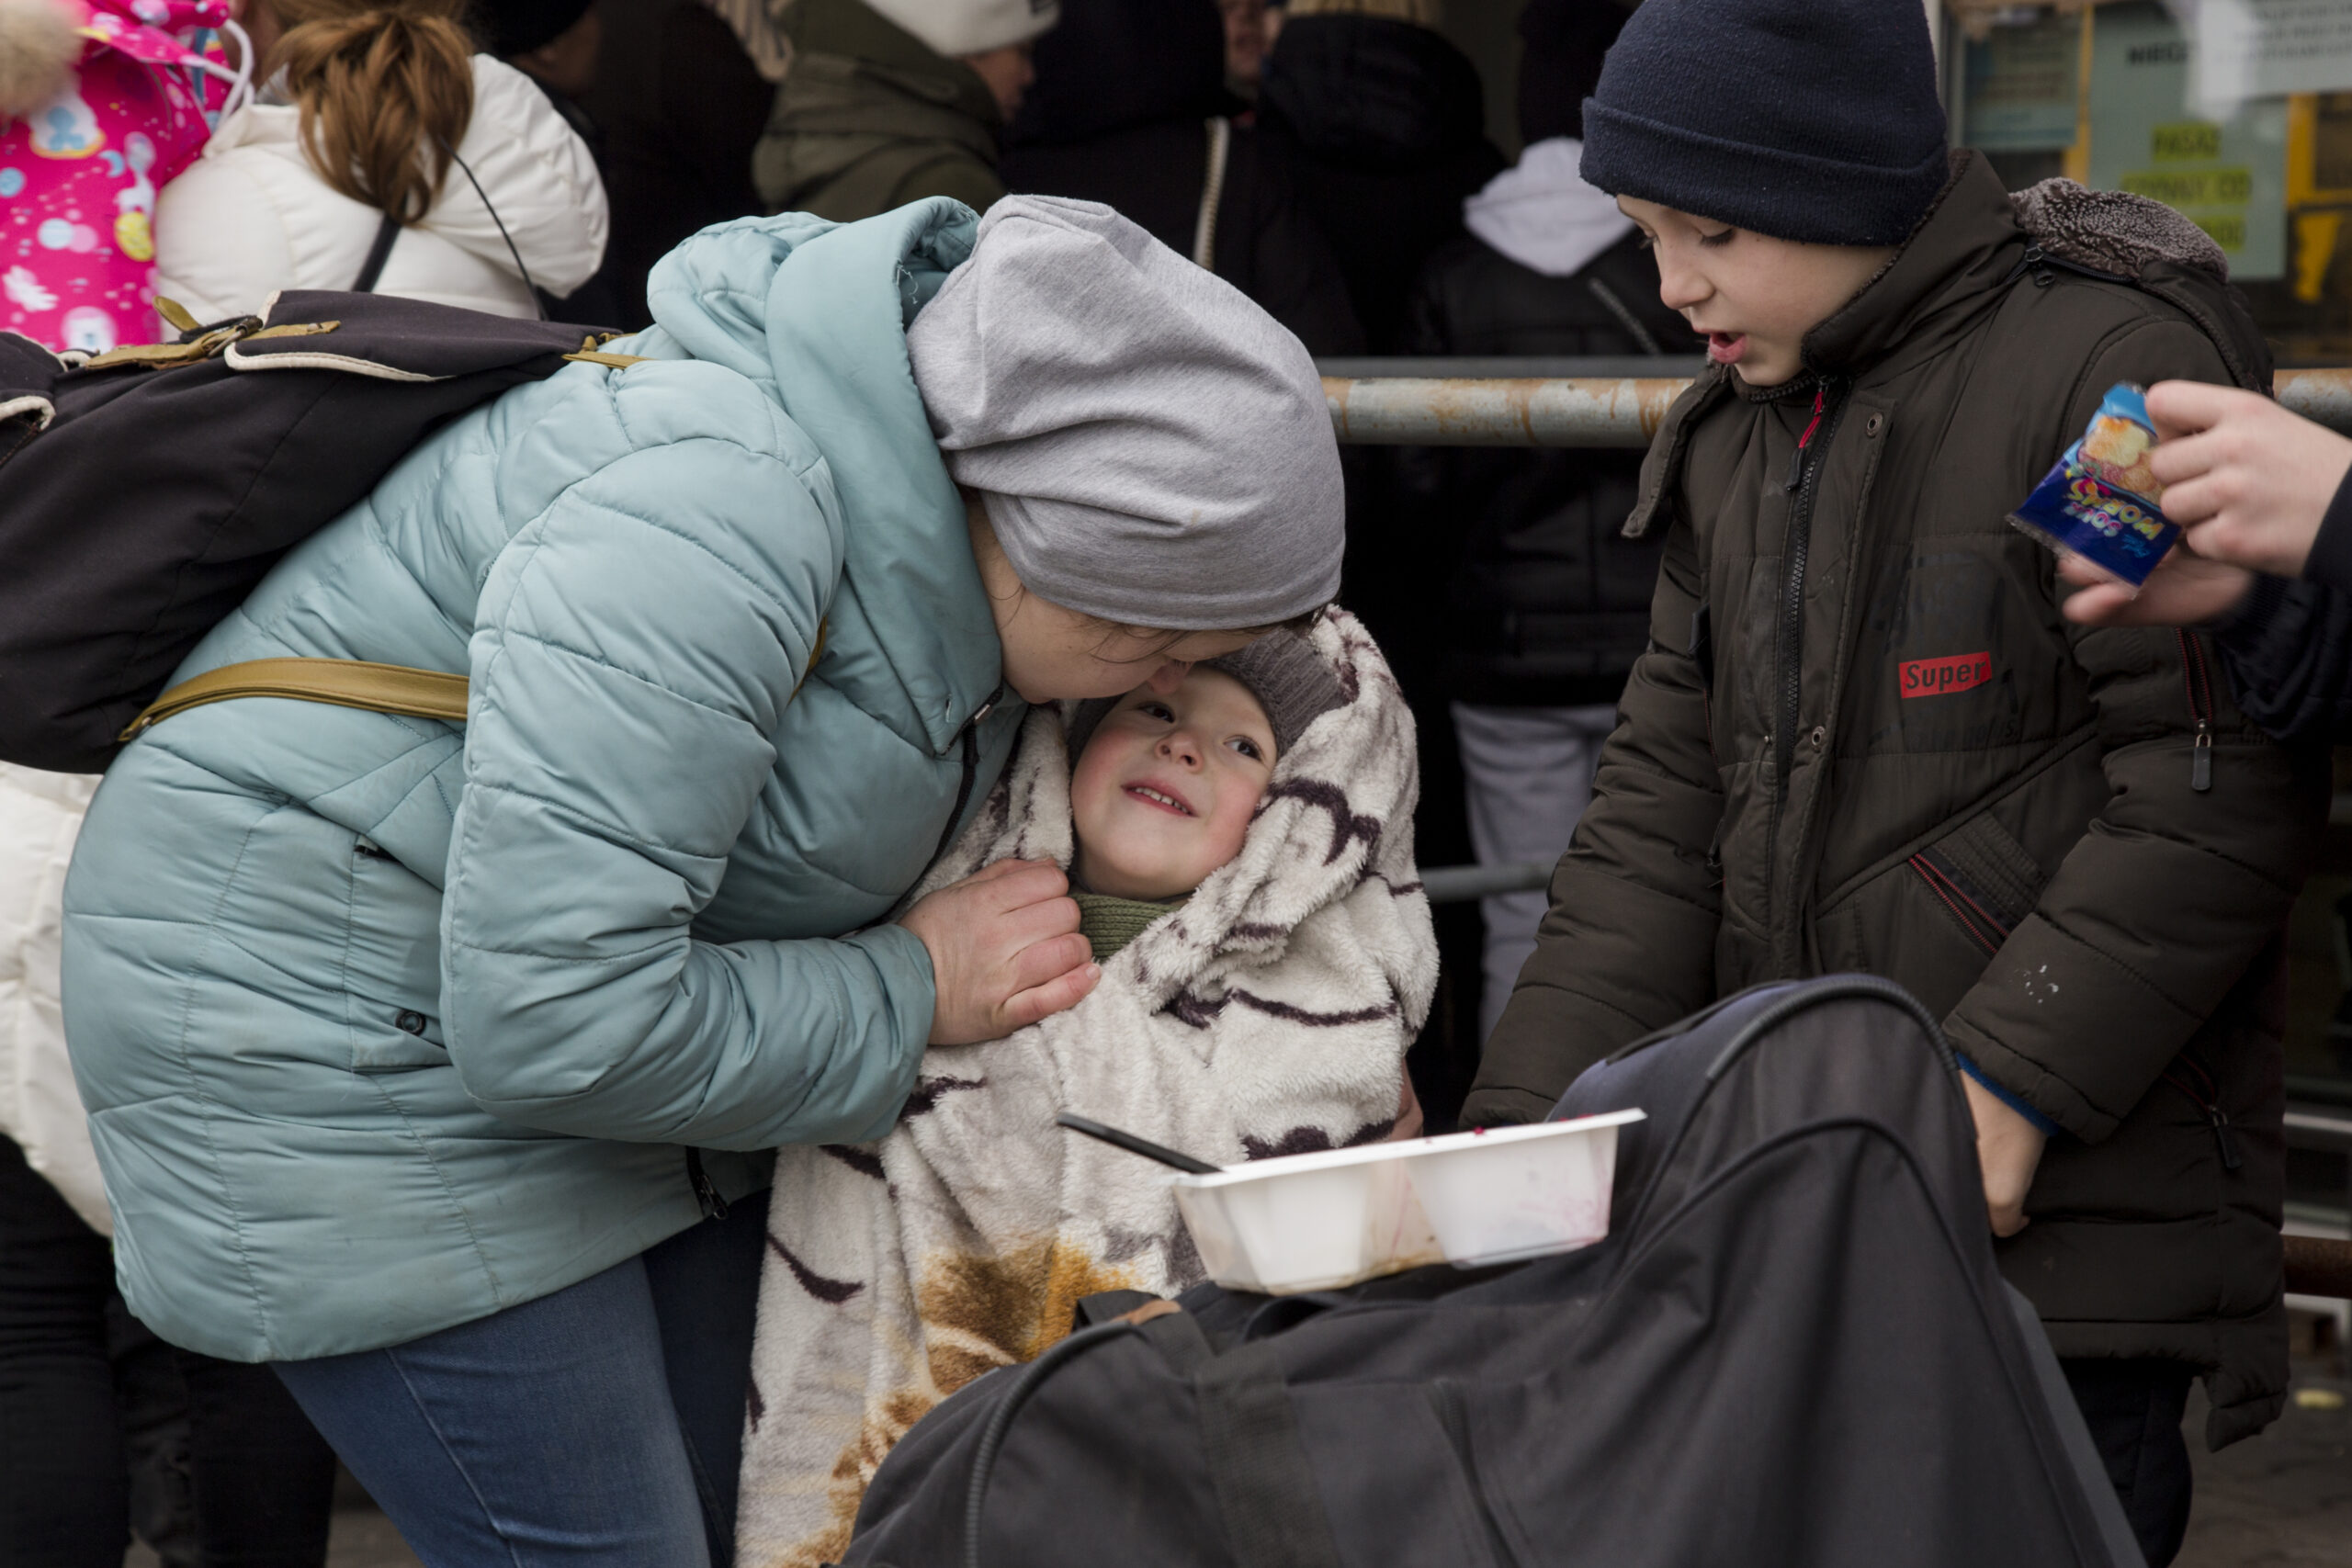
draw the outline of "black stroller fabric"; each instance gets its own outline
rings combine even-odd
[[[118,750],[118,738],[209,630],[239,604],[285,551],[343,513],[436,426],[519,384],[561,369],[565,354],[593,347],[592,329],[508,318],[377,294],[288,291],[275,297],[266,314],[184,334],[183,345],[205,347],[175,364],[146,349],[85,366],[13,333],[0,333],[0,760],[63,772],[101,772]]]
[[[1639,1107],[1649,1120],[1623,1129],[1610,1239],[1581,1252],[1477,1273],[1427,1269],[1336,1293],[1278,1299],[1201,1288],[1177,1312],[1142,1297],[1089,1298],[1081,1329],[1031,1364],[983,1377],[920,1422],[879,1468],[845,1563],[1383,1568],[1404,1564],[1784,1564],[1820,1568],[2003,1564],[2138,1565],[2139,1552],[2037,1322],[1995,1269],[1965,1102],[1937,1025],[1899,987],[1861,976],[1747,991],[1592,1068],[1569,1089],[1559,1117]]]

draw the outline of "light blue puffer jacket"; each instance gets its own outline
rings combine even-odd
[[[904,327],[974,242],[969,209],[941,198],[846,227],[793,215],[707,231],[656,268],[653,331],[614,346],[660,361],[616,371],[581,363],[458,421],[408,457],[364,502],[290,555],[178,673],[271,655],[344,657],[470,674],[466,727],[276,699],[220,703],[165,721],[125,751],[97,793],[66,890],[66,1026],[115,1213],[119,1271],[130,1308],[175,1344],[240,1360],[300,1359],[394,1344],[550,1292],[634,1255],[699,1217],[686,1147],[728,1198],[757,1189],[775,1145],[876,1138],[896,1120],[931,1025],[933,979],[921,942],[880,919],[989,787],[1012,747],[1021,705],[999,697],[1001,650],[952,487],[909,371]]]

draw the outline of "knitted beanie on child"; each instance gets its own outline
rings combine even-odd
[[[1277,759],[1288,754],[1314,719],[1346,705],[1351,698],[1310,638],[1286,627],[1279,627],[1236,652],[1203,661],[1200,667],[1227,674],[1246,687],[1266,713],[1275,743]],[[1106,697],[1082,701],[1072,712],[1066,728],[1069,755],[1073,764],[1095,728],[1124,697]]]
[[[1934,56],[1923,6],[1905,0],[1647,0],[1626,22],[1584,107],[1583,178],[1596,187],[1785,240],[1849,245],[1883,245],[1903,243],[1948,182],[1946,120],[1938,97]]]

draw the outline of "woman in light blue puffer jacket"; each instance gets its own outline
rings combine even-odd
[[[616,346],[645,363],[573,366],[455,423],[409,457],[366,501],[288,558],[178,674],[268,656],[362,660],[469,676],[464,726],[276,698],[217,703],[161,722],[126,750],[97,794],[66,888],[66,1026],[116,1220],[119,1273],[130,1307],[169,1340],[218,1356],[270,1361],[428,1563],[693,1564],[727,1558],[760,1235],[767,1148],[876,1138],[898,1120],[924,1045],[984,1041],[1077,1000],[1096,975],[1058,871],[1002,865],[889,916],[1004,765],[1025,703],[1110,694],[1230,649],[1330,599],[1341,540],[1338,459],[1314,368],[1296,341],[1229,288],[1094,205],[1015,197],[982,220],[942,199],[843,227],[793,214],[707,231],[655,270],[652,331]]]

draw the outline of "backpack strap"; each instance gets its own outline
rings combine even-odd
[[[298,700],[460,724],[466,721],[469,681],[464,675],[359,660],[311,658],[279,658],[237,662],[212,670],[170,688],[145,708],[118,738],[127,744],[155,724],[187,709],[236,698],[266,697]],[[796,697],[825,649],[830,620],[820,619],[808,661],[792,693]]]
[[[374,291],[401,229],[401,219],[388,211],[383,214],[360,273],[350,288],[353,293],[370,293]]]
[[[1204,1453],[1238,1568],[1340,1568],[1340,1560],[1298,1427],[1273,1340],[1257,1340],[1237,1347],[1199,1368],[1193,1378],[1200,1411]]]
[[[282,658],[239,662],[208,671],[171,688],[139,715],[119,738],[126,744],[157,722],[188,709],[234,698],[277,697],[462,723],[466,716],[468,678],[451,673],[356,660],[300,658]]]

